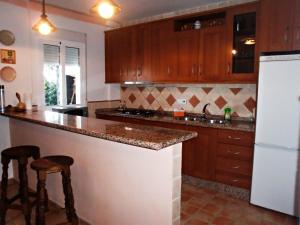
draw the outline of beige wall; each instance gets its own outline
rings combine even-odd
[[[181,143],[159,151],[155,151],[77,134],[20,121],[12,119],[10,124],[12,145],[30,144],[40,146],[42,156],[58,154],[68,155],[74,158],[75,164],[71,167],[72,177],[72,185],[74,190],[75,204],[78,214],[81,218],[93,225],[179,225],[180,218],[181,168]],[[53,174],[48,176],[47,187],[50,199],[62,206],[64,199],[62,193],[61,179],[60,174]],[[36,182],[35,175],[32,170],[28,170],[30,188],[35,188]]]

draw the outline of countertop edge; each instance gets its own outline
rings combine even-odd
[[[85,129],[81,129],[70,126],[63,125],[55,123],[33,119],[27,118],[21,116],[8,114],[4,113],[0,113],[0,115],[5,117],[19,120],[32,123],[43,126],[66,131],[83,135],[101,139],[115,142],[144,148],[157,151],[179,143],[181,143],[190,139],[194,138],[198,136],[197,132],[186,132],[190,134],[183,135],[179,138],[174,138],[168,141],[167,141],[160,143],[151,142],[145,141],[140,141],[137,139],[132,139],[104,134],[94,132],[90,131],[86,131]],[[72,115],[67,115],[70,116]]]

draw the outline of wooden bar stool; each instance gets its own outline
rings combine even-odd
[[[45,225],[45,213],[47,202],[46,187],[46,182],[47,174],[56,173],[60,172],[62,176],[63,191],[65,196],[65,206],[67,218],[68,222],[74,225],[78,225],[78,218],[76,214],[76,211],[74,207],[74,200],[72,188],[71,183],[71,177],[70,166],[75,162],[71,157],[58,155],[56,156],[49,156],[36,160],[31,163],[31,168],[37,172],[37,197],[36,220],[36,225]]]
[[[26,221],[26,225],[30,225],[31,214],[31,210],[36,201],[30,202],[29,197],[32,196],[36,197],[36,194],[29,192],[28,187],[27,166],[29,157],[30,158],[36,159],[40,158],[40,154],[39,147],[35,146],[26,146],[19,146],[6,149],[2,151],[1,156],[1,160],[3,168],[2,180],[1,185],[1,190],[0,213],[0,225],[5,225],[5,220],[7,209],[13,209],[22,210]],[[11,160],[18,160],[18,169],[20,186],[19,187],[19,193],[15,196],[10,199],[7,198],[8,174],[8,167]],[[22,205],[13,205],[12,203],[18,199],[20,199]]]

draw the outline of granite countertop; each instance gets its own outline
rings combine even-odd
[[[154,150],[159,150],[178,143],[197,137],[197,133],[193,132],[147,126],[125,123],[104,120],[93,118],[68,115],[56,112],[39,110],[41,111],[35,112],[29,111],[21,113],[19,112],[8,111],[0,114],[0,115],[37,124],[58,129],[107,140]]]
[[[231,122],[223,124],[212,124],[207,122],[193,121],[187,121],[176,119],[170,114],[167,113],[163,114],[159,114],[149,117],[144,117],[136,115],[133,115],[123,114],[119,112],[115,109],[97,109],[95,113],[99,115],[113,116],[117,116],[130,118],[146,120],[151,121],[165,122],[185,125],[196,126],[214,128],[222,129],[226,129],[239,131],[254,132],[255,130],[255,123],[253,122],[246,121],[242,119],[232,120]],[[219,119],[223,119],[221,118],[219,117]]]

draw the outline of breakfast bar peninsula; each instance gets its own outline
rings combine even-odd
[[[104,224],[109,225],[171,225],[180,224],[181,171],[182,142],[196,137],[198,133],[185,131],[146,126],[68,115],[50,111],[35,112],[28,111],[23,113],[5,112],[0,114],[0,133],[10,135],[1,135],[0,142],[13,146],[22,145],[36,145],[40,147],[42,156],[62,154],[72,156],[76,162],[72,168],[72,182],[74,191],[75,205],[79,217],[91,224],[96,225]],[[62,206],[64,201],[61,191],[61,181],[57,176],[50,177],[47,184],[49,192],[49,199]],[[35,190],[36,179],[35,172],[28,170],[29,186]]]

